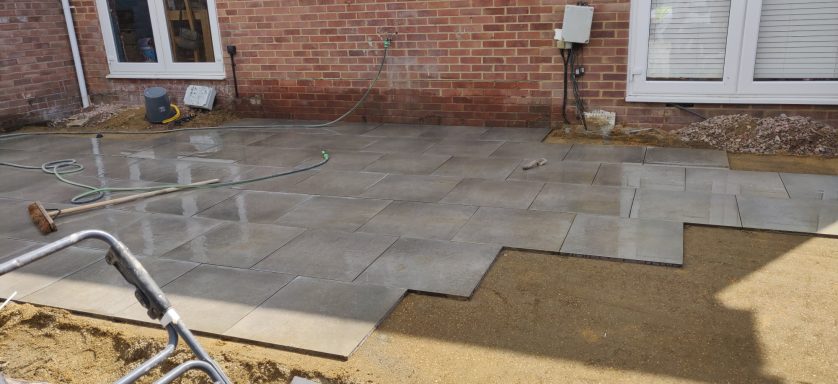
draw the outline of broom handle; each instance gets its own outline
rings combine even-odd
[[[124,203],[140,199],[187,189],[186,187],[198,186],[216,183],[220,181],[218,178],[194,183],[179,187],[173,187],[126,196],[79,206],[50,212],[50,216],[54,217],[59,214],[63,216],[69,214],[83,212],[91,210],[108,205]]]

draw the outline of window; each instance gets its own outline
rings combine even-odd
[[[773,103],[838,104],[838,0],[637,0],[632,2],[627,101],[717,103]]]
[[[214,0],[96,0],[110,71],[109,78],[155,78],[178,79],[223,79],[225,75]]]

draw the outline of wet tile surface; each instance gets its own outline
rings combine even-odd
[[[690,223],[720,225],[737,227],[741,226],[737,204],[736,197],[731,195],[725,195],[689,192],[677,192],[639,189],[636,194],[631,213],[632,218],[654,219]]]
[[[651,147],[646,150],[645,163],[650,164],[658,164],[703,167],[713,167],[728,168],[729,165],[726,151],[705,149],[675,148],[659,148]]]
[[[684,191],[686,182],[686,170],[682,167],[656,166],[645,166],[637,164],[602,164],[595,178],[593,184],[607,186],[627,188],[657,189],[661,190]]]
[[[281,248],[256,265],[254,268],[305,276],[344,281],[352,281],[395,241],[396,237],[392,236],[364,233],[318,230],[309,230]]]
[[[290,211],[279,218],[275,223],[282,225],[295,227],[351,231],[355,230],[364,224],[377,214],[389,204],[389,200],[349,198],[322,196],[315,196],[303,202]]]
[[[178,192],[143,200],[131,205],[120,205],[119,208],[129,208],[139,212],[164,213],[189,217],[207,209],[241,192],[240,191],[225,188],[223,189],[206,189]]]
[[[499,158],[452,157],[432,173],[433,175],[465,178],[504,179],[512,173],[521,161],[517,159]]]
[[[562,253],[585,255],[642,262],[675,265],[683,265],[683,225],[676,225],[670,222],[578,214],[575,219],[561,249]]]
[[[433,155],[446,155],[464,157],[487,157],[499,148],[504,142],[490,141],[449,140],[445,140],[431,146],[424,154]]]
[[[801,200],[738,196],[737,198],[742,219],[743,227],[788,231],[838,235],[838,204],[832,201]]]
[[[428,292],[469,298],[493,262],[501,247],[497,245],[465,243],[405,238],[401,238],[359,276],[355,282],[404,288],[416,291]]]
[[[450,240],[462,225],[464,225],[477,209],[476,207],[461,205],[452,205],[395,201],[387,207],[357,231],[419,238],[438,239]]]
[[[366,151],[384,153],[422,153],[435,144],[440,140],[411,138],[380,138],[363,149]]]
[[[520,165],[508,178],[508,180],[523,180],[545,182],[570,183],[577,184],[591,184],[600,167],[599,163],[568,161],[563,161],[559,162],[548,162],[547,164],[528,170],[524,170]],[[532,159],[525,159],[522,163],[523,165]]]
[[[178,216],[158,214],[149,214],[118,230],[113,234],[138,256],[160,256],[204,233],[223,222],[220,221],[200,218],[186,218]]]
[[[305,277],[298,277],[223,334],[228,336],[247,339],[255,339],[296,349],[300,349],[343,357],[348,357],[366,338],[401,299],[406,291],[402,289],[377,286],[345,283]]]
[[[475,179],[463,179],[446,197],[441,200],[442,203],[507,208],[527,209],[541,189],[544,183],[524,181],[510,181]]]
[[[163,258],[241,268],[250,268],[287,243],[305,231],[305,229],[272,225],[225,222],[188,242],[163,255]]]
[[[223,201],[196,215],[200,217],[249,223],[272,223],[301,203],[312,197],[308,195],[267,192],[245,191],[241,193]]]
[[[622,146],[600,145],[590,145],[574,144],[563,160],[586,161],[609,163],[642,163],[644,158],[645,148],[637,146]]]
[[[424,202],[438,202],[456,186],[460,182],[460,178],[436,176],[414,175],[388,175],[361,195],[361,197]]]
[[[606,215],[624,217],[629,217],[635,194],[634,189],[581,185],[547,183],[531,205],[530,209],[535,210],[580,213]]]
[[[488,128],[486,132],[480,136],[479,140],[497,140],[515,142],[540,142],[549,134],[550,130],[549,128],[502,128],[495,127],[491,128]]]
[[[802,174],[781,173],[780,176],[791,198],[795,199],[838,200],[838,176]]]
[[[316,173],[310,177],[288,188],[288,192],[302,193],[316,195],[343,196],[351,197],[360,195],[373,185],[382,179],[386,174],[381,173],[365,172],[339,171],[327,171],[323,170]]]
[[[558,252],[574,218],[574,214],[482,207],[469,219],[467,224],[458,232],[452,241],[476,243],[492,243],[508,247],[539,250],[543,251]]]
[[[16,291],[18,297],[24,297],[45,287],[105,257],[106,252],[102,250],[96,250],[87,248],[71,247],[55,253],[0,277],[0,297],[4,298]],[[20,254],[25,251],[33,250],[44,244],[26,243],[30,245],[24,249],[19,249],[13,254],[9,253],[4,257],[0,255],[0,263]],[[0,254],[5,253],[10,250],[9,239],[0,239]]]
[[[373,172],[379,172],[399,174],[430,174],[451,158],[449,155],[430,155],[408,154],[386,154],[365,168],[366,171]]]
[[[521,159],[545,158],[549,161],[560,161],[564,159],[572,145],[556,144],[552,144],[525,142],[506,142],[490,155],[493,157],[501,157]]]
[[[718,194],[731,194],[747,196],[757,196],[783,198],[789,197],[783,182],[777,173],[767,172],[734,171],[729,170],[694,168],[686,168],[686,190],[692,192],[702,192]]]

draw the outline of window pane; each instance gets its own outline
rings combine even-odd
[[[118,62],[157,62],[157,56],[154,44],[154,38],[147,0],[108,0],[108,9],[113,31]]]
[[[213,62],[215,58],[213,48],[208,9],[207,0],[164,0],[165,6],[167,27],[170,35],[173,58],[175,62]]]
[[[838,0],[763,0],[755,68],[755,80],[767,81],[776,80],[838,80]]]
[[[652,0],[647,69],[647,80],[682,80],[721,81],[724,73],[724,66],[731,0]]]

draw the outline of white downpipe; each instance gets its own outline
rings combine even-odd
[[[90,104],[90,101],[85,81],[77,39],[73,22],[69,0],[62,0],[63,11],[69,37],[78,84],[83,108],[87,108]]]

